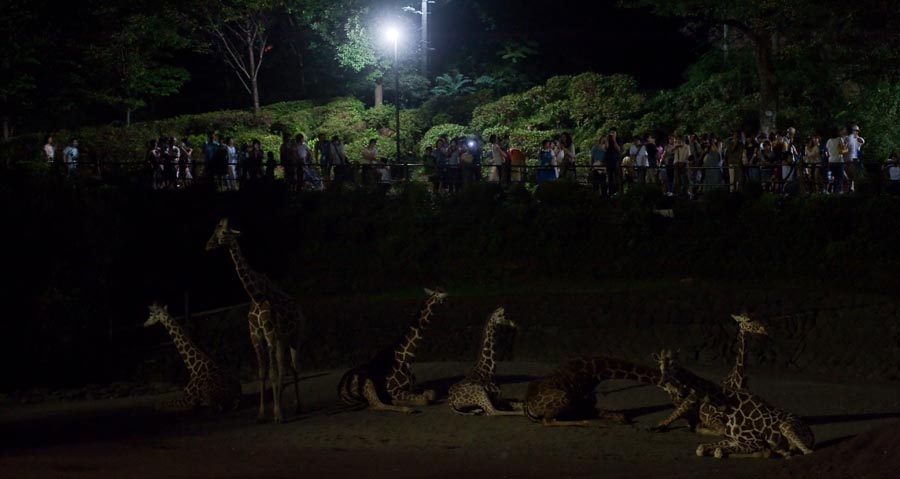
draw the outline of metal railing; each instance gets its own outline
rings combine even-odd
[[[414,181],[431,183],[435,189],[453,191],[475,182],[534,185],[554,181],[570,181],[591,186],[605,194],[613,194],[641,184],[658,185],[666,194],[693,195],[716,189],[738,190],[750,183],[758,183],[766,192],[783,193],[786,187],[802,186],[806,193],[832,191],[842,183],[846,186],[857,178],[844,172],[844,178],[835,178],[833,169],[819,164],[792,164],[785,173],[781,164],[734,167],[683,166],[645,167],[621,166],[613,176],[605,166],[578,164],[543,166],[533,164],[513,165],[464,164],[436,166],[419,162],[370,164],[352,163],[345,165],[284,167],[248,169],[229,164],[224,171],[212,171],[202,160],[181,164],[151,165],[146,163],[96,160],[68,163],[58,162],[51,165],[57,173],[67,178],[92,177],[101,181],[113,182],[124,178],[135,179],[154,189],[183,189],[197,183],[212,183],[221,191],[238,190],[250,184],[268,181],[283,181],[299,189],[317,189],[338,181],[374,186]]]

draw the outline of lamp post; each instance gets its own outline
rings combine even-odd
[[[395,74],[395,107],[396,129],[396,164],[401,165],[401,150],[400,127],[400,89],[398,59],[398,44],[400,33],[396,28],[389,28],[387,31],[387,38],[393,42],[394,50],[394,64],[393,66]]]

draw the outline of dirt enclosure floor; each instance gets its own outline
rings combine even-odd
[[[666,396],[655,388],[613,380],[598,387],[598,405],[623,412],[634,421],[631,425],[584,428],[546,428],[519,417],[484,418],[454,415],[445,404],[430,406],[411,416],[363,411],[340,411],[335,392],[341,370],[305,375],[300,382],[302,413],[282,425],[257,423],[255,385],[245,385],[245,399],[239,411],[225,415],[154,412],[152,405],[169,396],[148,396],[98,401],[0,405],[0,478],[209,477],[275,477],[444,478],[475,477],[507,478],[552,477],[657,478],[722,477],[727,478],[900,478],[900,390],[897,383],[835,383],[750,370],[750,387],[771,403],[803,416],[815,433],[818,451],[810,456],[781,459],[727,459],[699,458],[693,453],[698,444],[719,439],[691,434],[683,427],[664,434],[646,431],[672,410]],[[552,364],[502,363],[499,368],[500,381],[506,397],[523,398],[528,381],[551,370]],[[421,385],[443,392],[471,366],[467,363],[425,363],[413,365]],[[725,371],[699,369],[706,377],[719,378]],[[293,410],[293,393],[285,394],[286,409]]]

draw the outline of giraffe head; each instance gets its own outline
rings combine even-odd
[[[669,349],[662,349],[659,354],[653,354],[652,358],[659,366],[661,377],[660,383],[665,383],[674,375],[679,368],[679,366],[676,360],[676,353]]]
[[[161,321],[169,316],[167,305],[161,306],[155,302],[149,306],[149,315],[148,319],[144,322],[144,327],[148,327],[161,322]]]
[[[438,304],[442,303],[448,294],[441,288],[436,288],[433,290],[425,287],[424,291],[429,297],[429,301],[433,301],[434,304]]]
[[[493,326],[505,326],[514,329],[518,328],[517,327],[516,323],[506,318],[505,313],[505,309],[502,307],[498,307],[493,313],[489,319],[489,324]]]
[[[206,245],[206,251],[210,251],[222,246],[226,246],[227,245],[240,235],[240,231],[234,230],[230,228],[228,219],[227,217],[220,220],[217,225]]]
[[[748,333],[762,335],[769,335],[764,325],[759,321],[751,319],[746,313],[736,315],[732,313],[731,317],[738,322],[740,330]]]

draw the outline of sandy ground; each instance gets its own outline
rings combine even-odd
[[[226,415],[154,412],[152,405],[167,396],[153,396],[76,403],[3,404],[0,413],[0,478],[197,477],[411,477],[569,477],[677,478],[684,477],[829,477],[827,460],[859,434],[900,422],[900,389],[896,383],[836,383],[751,371],[751,388],[776,405],[804,416],[816,435],[818,451],[812,456],[787,460],[697,458],[693,452],[698,444],[718,439],[695,435],[682,428],[664,434],[645,431],[672,410],[665,395],[655,388],[615,381],[602,384],[598,389],[600,406],[625,412],[634,424],[587,428],[545,428],[520,417],[487,418],[454,415],[445,404],[431,405],[415,416],[340,410],[334,393],[341,370],[307,375],[301,380],[302,413],[281,425],[256,423],[255,385],[245,385],[245,401],[239,411]],[[506,397],[523,398],[528,381],[551,370],[553,365],[505,362],[498,370]],[[422,385],[443,391],[468,369],[468,363],[426,363],[413,366]],[[712,378],[725,372],[700,369],[700,373]],[[287,407],[292,410],[293,394],[285,396]],[[900,451],[878,451],[896,456]],[[865,477],[882,477],[882,471]]]

